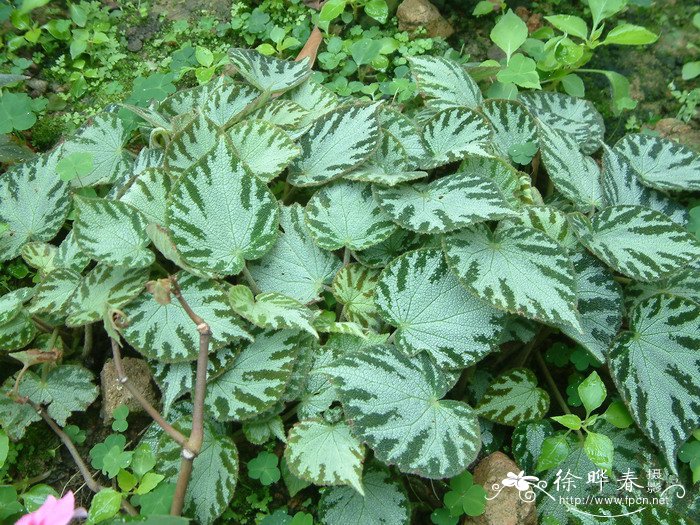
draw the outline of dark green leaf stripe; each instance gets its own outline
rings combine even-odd
[[[501,375],[492,382],[475,408],[475,410],[479,416],[504,425],[515,426],[520,423],[531,420],[539,420],[543,418],[549,408],[550,398],[546,391],[537,387],[537,379],[533,372],[526,368],[515,368]]]
[[[411,358],[392,346],[379,346],[348,354],[324,369],[338,389],[345,412],[354,434],[369,444],[377,458],[388,464],[396,464],[400,471],[434,479],[450,477],[463,471],[476,457],[481,446],[479,424],[472,408],[462,402],[442,399],[451,386],[451,382],[426,354]]]
[[[581,323],[582,333],[567,325],[560,326],[562,332],[585,347],[599,362],[604,362],[610,345],[622,323],[623,311],[623,299],[620,285],[615,281],[612,274],[606,266],[589,254],[582,251],[578,251],[571,256],[576,276],[576,292],[578,300],[577,304],[581,317]]]
[[[425,166],[427,168],[434,168],[460,160],[468,155],[472,155],[488,157],[492,156],[491,151],[491,143],[493,132],[487,120],[480,114],[466,108],[452,108],[441,111],[433,116],[426,124],[423,130],[423,137],[429,153],[429,158]]]
[[[494,348],[502,327],[503,314],[468,293],[449,270],[440,250],[431,249],[406,253],[389,264],[382,273],[376,289],[375,303],[383,320],[396,327],[396,346],[409,355],[414,355],[418,352],[428,352],[442,368],[460,368],[472,365],[487,356]]]
[[[92,168],[88,173],[72,179],[71,184],[75,187],[82,187],[114,183],[124,178],[130,171],[133,165],[132,155],[125,148],[131,132],[116,112],[109,113],[105,112],[97,115],[90,120],[60,146],[58,151],[62,158],[76,153],[87,154],[91,157]]]
[[[603,191],[600,179],[600,171],[595,161],[591,158],[577,151],[577,144],[574,138],[570,137],[546,124],[539,123],[539,132],[541,156],[550,178],[556,188],[580,209],[586,211],[602,205],[603,197]]]
[[[304,210],[298,203],[291,206],[281,208],[281,226],[282,232],[272,249],[261,259],[250,264],[251,273],[263,292],[278,292],[297,300],[303,304],[307,304],[317,298],[324,284],[329,284],[342,263],[334,254],[321,250],[312,240],[304,221]]]
[[[206,404],[211,414],[219,421],[241,420],[249,419],[265,412],[281,399],[292,374],[296,358],[301,345],[305,344],[305,340],[300,338],[301,332],[295,330],[269,331],[255,330],[253,334],[255,339],[252,343],[246,343],[236,358],[232,368],[207,384]]]
[[[443,177],[429,183],[404,184],[391,188],[374,187],[374,195],[381,208],[390,215],[395,222],[406,229],[421,233],[443,233],[459,229],[474,223],[500,219],[515,214],[505,200],[494,182],[473,173],[463,172]]]
[[[598,150],[603,139],[605,128],[603,119],[591,102],[564,94],[548,92],[532,92],[520,93],[519,99],[539,121],[552,127],[570,139],[582,153],[590,155]]]
[[[0,351],[7,352],[21,349],[30,343],[34,338],[37,333],[37,329],[29,314],[25,311],[20,311],[18,314],[11,318],[11,320],[0,326]]]
[[[393,478],[388,470],[375,464],[366,469],[362,481],[365,492],[364,497],[351,487],[332,487],[323,493],[319,502],[319,518],[323,525],[409,525],[411,516],[411,510],[409,500],[401,481]]]
[[[494,131],[494,147],[501,157],[507,159],[511,157],[509,151],[511,147],[529,143],[536,143],[537,128],[534,120],[523,104],[513,100],[486,100],[480,109],[489,121]]]
[[[123,332],[126,339],[134,348],[148,358],[153,358],[163,362],[178,362],[195,360],[197,356],[199,336],[190,318],[178,302],[174,301],[164,305],[156,302],[150,293],[144,290],[135,301],[124,309],[129,322]],[[252,338],[242,327],[242,323],[233,311],[227,300],[226,294],[214,281],[202,279],[181,271],[177,279],[184,298],[196,313],[207,320],[212,332],[211,351],[216,350],[236,338]]]
[[[257,178],[245,172],[241,163],[224,141],[220,140],[214,150],[178,179],[169,198],[166,214],[166,222],[178,250],[187,264],[205,271],[225,275],[235,275],[241,271],[246,260],[259,259],[270,249],[276,240],[279,210],[274,196],[264,183]]]
[[[310,186],[319,185],[348,173],[370,157],[376,148],[379,140],[378,104],[361,105],[356,104],[339,107],[320,116],[299,140],[301,155],[294,160],[289,168],[289,182],[297,186]]]
[[[210,121],[202,116],[198,116],[171,138],[166,148],[166,165],[171,174],[175,176],[193,167],[219,143],[222,132]]]
[[[648,283],[635,283],[625,288],[625,305],[628,310],[632,310],[639,302],[652,296],[661,293],[685,298],[700,305],[700,270],[692,268],[690,268],[674,274],[666,278],[652,281]]]
[[[686,224],[688,212],[682,205],[672,200],[663,193],[642,185],[636,171],[630,162],[618,148],[610,148],[604,145],[603,165],[602,176],[604,201],[608,205],[638,205],[650,208],[665,214],[681,225]]]
[[[74,233],[77,243],[89,257],[107,265],[140,268],[148,266],[154,262],[154,255],[148,248],[150,241],[145,232],[147,221],[143,214],[131,206],[122,202],[103,199],[82,197],[75,195],[76,219],[74,223]]]
[[[211,93],[203,107],[196,108],[213,123],[220,128],[224,128],[236,121],[236,117],[250,108],[261,95],[259,91],[247,85],[239,83],[219,82],[211,89]]]
[[[517,216],[508,219],[508,222],[519,225],[540,230],[567,250],[574,249],[578,244],[578,240],[576,236],[574,227],[568,221],[566,214],[550,206],[528,206]]]
[[[641,134],[631,134],[621,139],[615,147],[627,157],[643,184],[659,190],[674,191],[700,191],[700,156],[689,148],[669,139]]]
[[[130,205],[143,214],[148,222],[163,225],[165,222],[166,201],[172,187],[171,176],[166,170],[158,168],[152,168],[144,171],[136,178],[128,189],[124,193],[120,201]]]
[[[535,229],[519,226],[499,226],[493,233],[487,225],[479,224],[445,237],[444,247],[448,262],[466,288],[480,298],[501,309],[550,324],[569,325],[577,331],[581,329],[577,304],[574,269],[565,249],[545,234]]]
[[[580,240],[591,252],[611,267],[632,279],[643,281],[652,281],[682,269],[688,264],[700,257],[700,243],[693,235],[663,214],[645,207],[620,205],[604,208],[591,219],[590,224],[582,221]]]
[[[56,269],[47,275],[43,282],[36,288],[36,292],[30,305],[30,311],[35,314],[38,313],[49,313],[62,316],[65,312],[65,308],[69,303],[73,295],[81,283],[82,277],[79,272],[69,269]]]
[[[0,261],[6,261],[18,256],[23,245],[31,241],[49,241],[56,235],[66,218],[70,209],[69,186],[56,175],[57,153],[38,155],[28,162],[12,168],[0,177],[0,223],[7,223],[7,229],[0,234]]]
[[[318,245],[325,250],[333,250],[345,247],[355,250],[363,250],[386,239],[396,230],[396,226],[375,201],[372,195],[372,187],[368,184],[342,181],[324,187],[315,193],[305,208],[305,218],[309,231]]]
[[[267,183],[280,173],[300,152],[299,147],[295,145],[286,133],[279,128],[261,120],[249,119],[233,126],[228,132],[238,159],[242,161],[251,173]]]
[[[310,76],[311,72],[308,57],[298,62],[281,60],[263,55],[254,50],[238,48],[231,48],[229,52],[229,58],[240,74],[251,84],[264,92],[277,93],[286,91],[300,84]]]
[[[203,445],[199,454],[193,461],[191,477],[185,497],[185,511],[190,515],[196,516],[197,522],[203,525],[212,525],[228,506],[232,500],[238,477],[239,462],[237,448],[232,438],[225,434],[213,423],[205,420]],[[158,444],[159,458],[158,471],[165,475],[168,482],[175,483],[180,469],[182,448],[165,433],[161,433]],[[192,417],[184,416],[173,425],[185,435],[192,430]]]
[[[80,326],[97,321],[102,318],[109,308],[120,309],[137,296],[143,288],[148,279],[148,272],[144,269],[134,269],[122,267],[110,267],[99,263],[95,268],[88,272],[68,304],[66,311],[68,315],[66,322],[67,326]]]
[[[459,63],[442,57],[416,56],[410,58],[411,72],[417,84],[419,90],[423,95],[432,99],[430,103],[438,108],[457,107],[463,106],[469,108],[475,108],[481,105],[483,99],[480,89],[476,83]]]
[[[428,154],[420,132],[412,120],[401,113],[386,106],[385,105],[379,115],[381,128],[390,134],[396,139],[412,161],[416,166],[420,166],[427,158]]]
[[[616,385],[636,422],[644,433],[661,451],[671,469],[676,472],[676,454],[693,430],[700,427],[700,315],[700,306],[683,298],[666,295],[656,295],[639,303],[630,314],[630,330],[621,333],[613,343],[609,355],[609,366]]]

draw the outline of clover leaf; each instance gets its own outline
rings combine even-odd
[[[27,95],[23,93],[4,93],[0,98],[0,134],[9,133],[14,130],[21,131],[31,128],[35,123],[37,119],[32,109],[32,99]]]
[[[259,480],[264,485],[270,485],[278,481],[281,477],[281,473],[278,467],[278,458],[275,454],[268,452],[261,452],[255,458],[248,462],[248,473],[250,478]]]
[[[450,484],[451,491],[445,494],[444,501],[446,507],[452,516],[459,516],[465,514],[468,516],[477,516],[483,514],[485,509],[487,493],[481,485],[474,484],[472,474],[466,471],[461,474],[451,479]]]

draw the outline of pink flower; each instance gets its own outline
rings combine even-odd
[[[75,517],[86,515],[84,509],[75,509],[75,499],[71,490],[61,498],[57,499],[53,496],[49,495],[40,508],[33,512],[24,516],[17,521],[15,525],[66,525]]]

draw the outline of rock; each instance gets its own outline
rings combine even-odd
[[[129,391],[117,381],[117,374],[113,360],[109,359],[105,364],[101,372],[102,408],[102,415],[106,423],[111,420],[114,411],[119,405],[124,404],[128,407],[131,413],[143,412],[143,408],[138,401],[134,399]],[[134,385],[152,405],[156,406],[158,402],[155,389],[151,381],[151,373],[146,360],[127,357],[122,359],[124,371],[130,383]]]
[[[404,0],[399,6],[397,10],[397,15],[399,22],[399,30],[404,31],[413,31],[421,27],[426,27],[428,37],[438,37],[447,38],[453,34],[454,30],[450,23],[443,17],[435,6],[427,0]]]
[[[499,495],[492,500],[487,501],[485,512],[480,516],[468,518],[461,523],[472,525],[535,525],[537,521],[537,514],[534,502],[525,502],[520,498],[518,490],[513,487],[507,487],[502,489]],[[483,485],[489,497],[493,497],[498,492],[492,488],[495,483],[501,484],[502,480],[506,478],[508,472],[519,473],[520,469],[509,457],[500,452],[495,452],[480,461],[475,470],[473,476],[474,482]]]
[[[33,94],[37,96],[43,95],[48,89],[48,82],[37,78],[32,78],[27,81],[27,86],[33,90]]]
[[[678,142],[695,150],[696,152],[700,152],[700,130],[694,129],[690,124],[674,118],[665,118],[658,121],[653,129],[663,137],[678,141]]]

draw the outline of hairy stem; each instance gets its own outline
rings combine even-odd
[[[350,264],[351,260],[351,252],[349,248],[345,247],[343,255],[343,266],[347,266]]]
[[[540,352],[536,351],[534,355],[537,362],[557,402],[566,414],[572,414],[566,402],[560,392],[544,360]],[[583,435],[580,430],[575,430],[580,440],[583,441]]]
[[[160,413],[131,382],[124,372],[120,348],[118,342],[111,338],[112,352],[117,376],[117,380],[120,385],[124,386],[155,422],[176,442],[181,446],[186,446],[187,438],[170,424],[165,419]]]
[[[181,515],[184,505],[185,497],[193,469],[193,461],[200,452],[204,437],[204,404],[206,392],[208,357],[212,332],[208,324],[198,315],[193,311],[183,296],[176,280],[172,278],[172,291],[195,325],[199,335],[199,350],[193,399],[194,405],[193,409],[192,430],[189,438],[182,449],[182,458],[174,496],[171,507],[170,514],[176,516]]]
[[[261,290],[252,275],[249,271],[245,264],[242,271],[245,279],[254,295],[257,295],[261,293]]]
[[[93,346],[93,326],[91,323],[85,325],[84,330],[84,337],[82,355],[83,361],[91,354]]]

